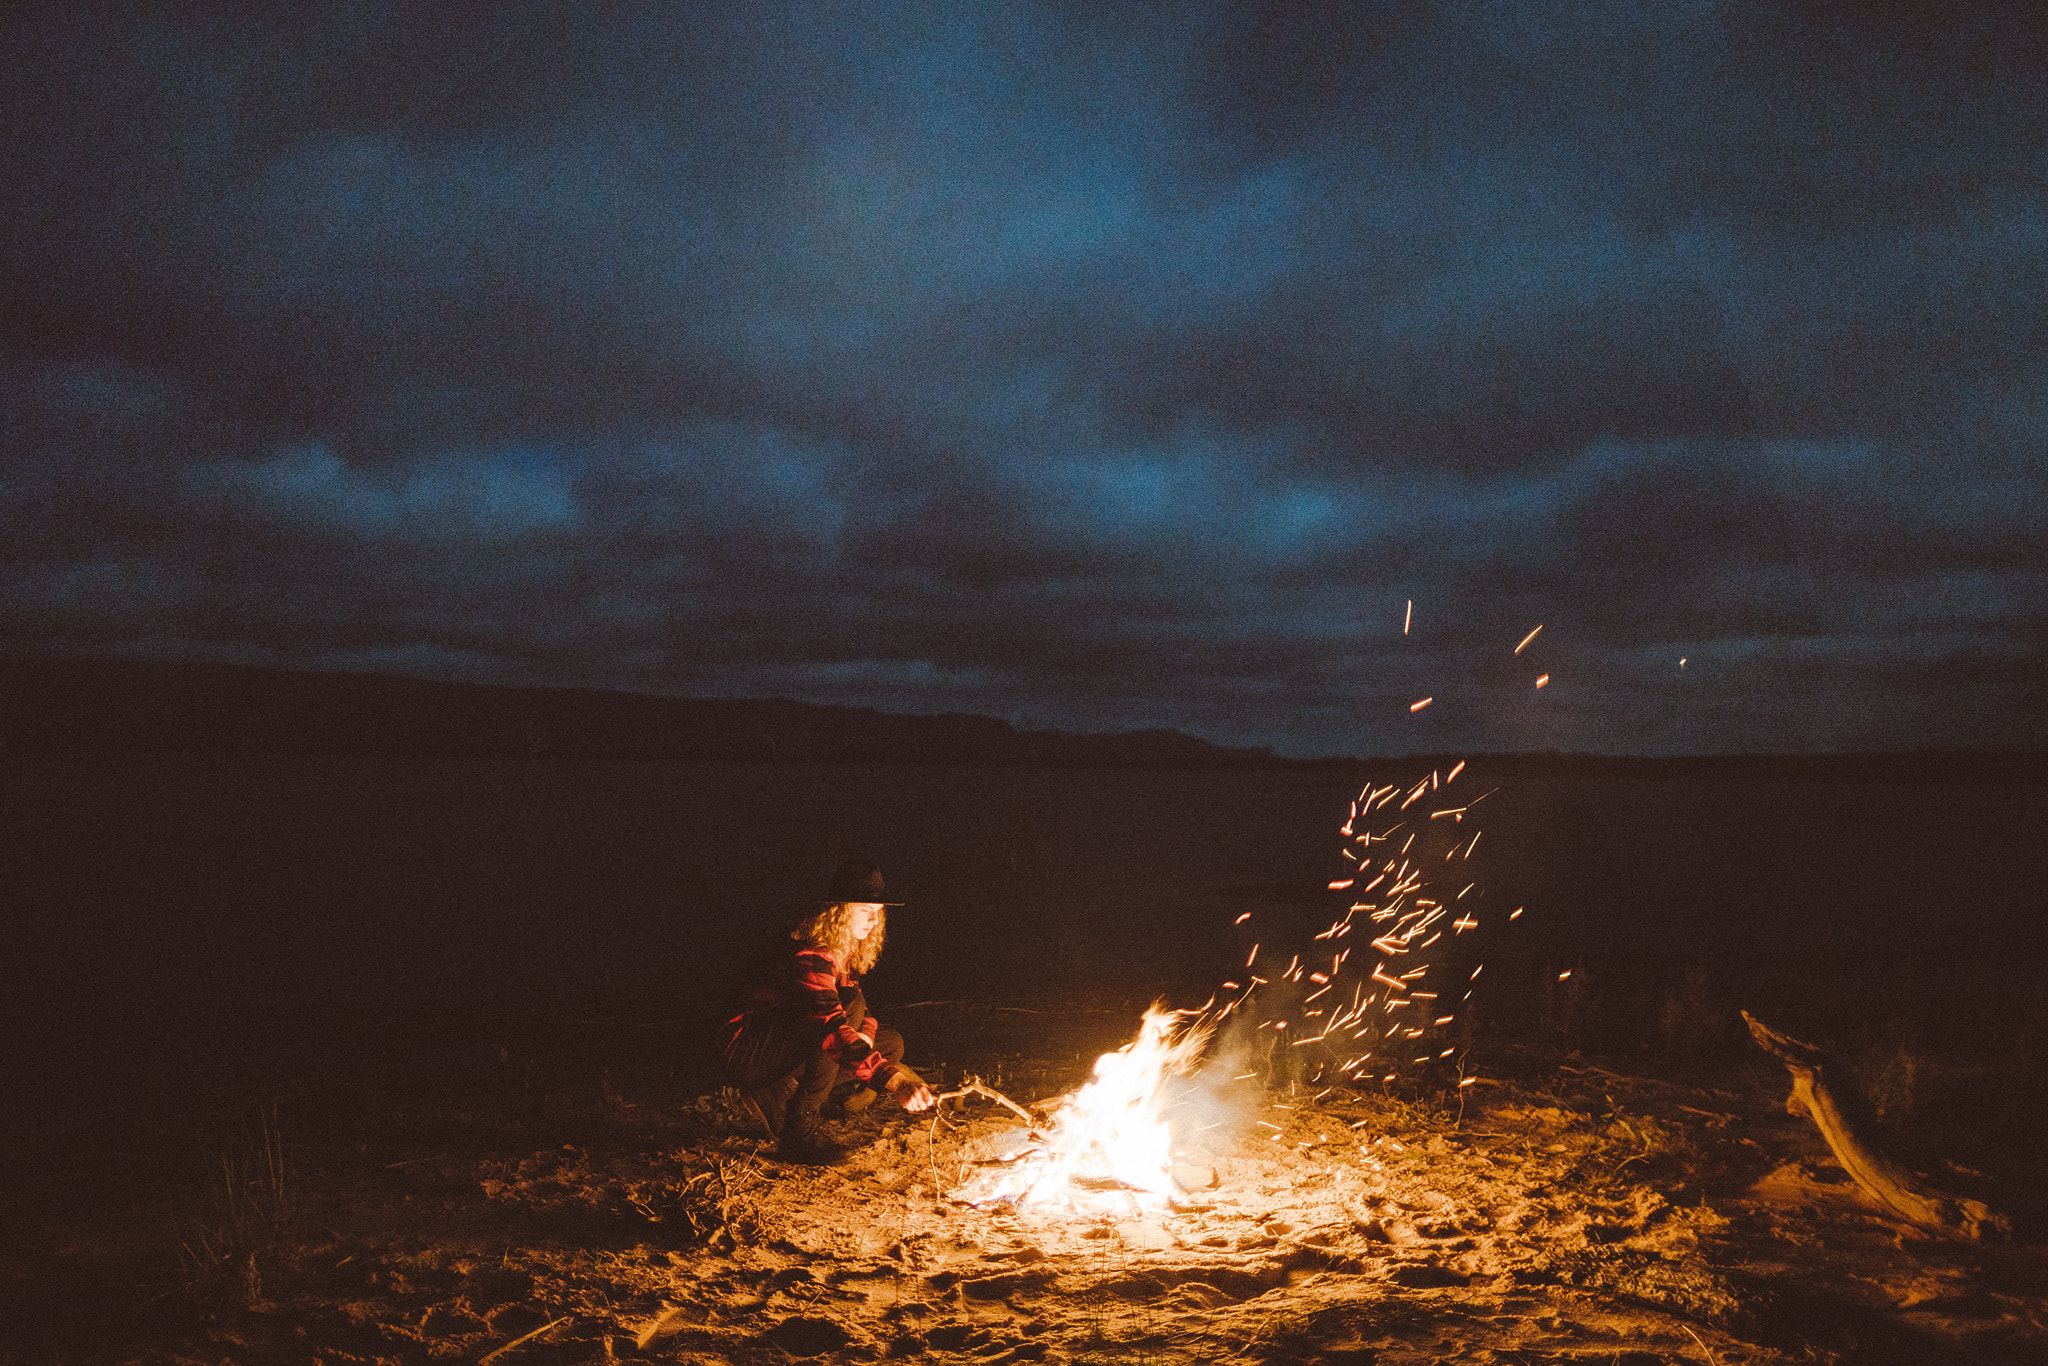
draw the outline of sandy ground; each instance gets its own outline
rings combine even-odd
[[[2048,1359],[2048,1249],[2030,1232],[2000,1247],[1916,1237],[1861,1200],[1810,1125],[1784,1114],[1784,1072],[1760,1057],[1685,1076],[1571,1056],[1497,1050],[1473,1087],[1313,1092],[1242,1082],[1224,1119],[1183,1142],[1181,1207],[1086,1216],[970,1207],[951,1194],[1021,1138],[1022,1121],[987,1102],[955,1102],[939,1117],[858,1118],[848,1131],[863,1144],[838,1168],[791,1167],[674,1057],[678,1021],[530,1020],[521,1028],[405,1040],[280,1085],[222,1085],[176,1122],[106,1110],[19,1131],[1,1272],[9,1363],[496,1362],[519,1366],[626,1358],[683,1362],[1442,1362],[2037,1362]],[[916,1061],[944,1085],[975,1074],[1026,1103],[1045,1103],[1084,1080],[1090,1059],[1136,1031],[1136,1008],[940,1002],[900,1013]]]

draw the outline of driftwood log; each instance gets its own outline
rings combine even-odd
[[[2009,1235],[2009,1222],[1982,1202],[1933,1188],[1920,1177],[1874,1149],[1851,1125],[1824,1078],[1822,1049],[1773,1030],[1744,1011],[1743,1017],[1755,1042],[1786,1066],[1793,1082],[1786,1104],[1787,1113],[1812,1119],[1839,1163],[1860,1189],[1897,1217],[1927,1232],[1978,1239]]]

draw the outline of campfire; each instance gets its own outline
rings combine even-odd
[[[1203,1011],[1178,1012],[1156,1005],[1145,1013],[1138,1037],[1122,1049],[1097,1058],[1090,1081],[1058,1105],[1047,1132],[1028,1131],[1026,1144],[998,1159],[955,1192],[956,1198],[981,1206],[1002,1204],[1100,1216],[1167,1207],[1181,1195],[1172,1176],[1174,1136],[1167,1112],[1173,1106],[1177,1081],[1184,1081],[1209,1040],[1212,1024]]]
[[[1230,1021],[1235,1049],[1250,1054],[1251,1065],[1230,1080],[1323,1088],[1394,1080],[1403,1068],[1446,1060],[1458,1050],[1443,1037],[1480,975],[1476,965],[1455,985],[1456,999],[1431,983],[1432,969],[1454,962],[1424,951],[1478,929],[1476,880],[1465,870],[1479,837],[1465,822],[1479,800],[1446,802],[1441,795],[1465,769],[1463,762],[1406,784],[1361,789],[1338,829],[1343,876],[1329,880],[1326,891],[1342,897],[1330,923],[1269,979],[1257,973],[1263,945],[1253,942],[1241,976],[1196,1010],[1148,1009],[1134,1041],[1097,1059],[1090,1082],[1057,1102],[1046,1122],[975,1079],[948,1098],[977,1094],[1009,1106],[1027,1122],[1012,1144],[951,1192],[960,1202],[1110,1219],[1185,1205],[1189,1193],[1175,1178],[1175,1119],[1192,1120],[1192,1101],[1210,1094],[1193,1076],[1218,1029]],[[1356,930],[1368,953],[1355,958],[1346,939]],[[1236,921],[1251,936],[1259,933],[1249,911]],[[1456,884],[1438,893],[1433,883],[1449,871]]]
[[[1175,1135],[1167,1111],[1198,1093],[1192,1075],[1215,1033],[1228,1022],[1255,1061],[1232,1080],[1319,1087],[1318,1098],[1337,1088],[1394,1082],[1404,1070],[1446,1064],[1460,1049],[1449,1036],[1484,969],[1469,947],[1484,894],[1469,865],[1481,834],[1468,820],[1491,792],[1453,799],[1448,791],[1467,767],[1463,760],[1408,782],[1362,787],[1337,828],[1339,863],[1325,890],[1341,897],[1330,922],[1291,955],[1285,968],[1261,967],[1278,960],[1249,910],[1235,919],[1251,944],[1238,974],[1202,1007],[1176,1012],[1155,1004],[1131,1044],[1097,1059],[1091,1081],[1059,1102],[1045,1126],[1014,1102],[974,1080],[954,1097],[977,1093],[1009,1106],[1029,1121],[1016,1146],[958,1187],[953,1198],[978,1206],[1052,1209],[1097,1216],[1169,1208],[1188,1194],[1174,1180]],[[1538,624],[1513,649],[1519,656],[1544,628]],[[1473,1084],[1459,1066],[1458,1088]]]

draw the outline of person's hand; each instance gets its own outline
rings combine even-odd
[[[899,1066],[886,1083],[890,1093],[905,1111],[915,1113],[928,1109],[936,1103],[936,1095],[926,1083],[907,1068]]]

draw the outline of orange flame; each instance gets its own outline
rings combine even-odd
[[[970,1203],[1052,1207],[1086,1215],[1128,1211],[1130,1204],[1159,1209],[1178,1194],[1170,1173],[1173,1133],[1165,1117],[1172,1080],[1190,1071],[1206,1045],[1211,1025],[1156,1006],[1146,1012],[1137,1038],[1122,1049],[1098,1057],[1092,1080],[1061,1104],[1041,1145],[989,1176],[970,1181],[959,1194]]]

